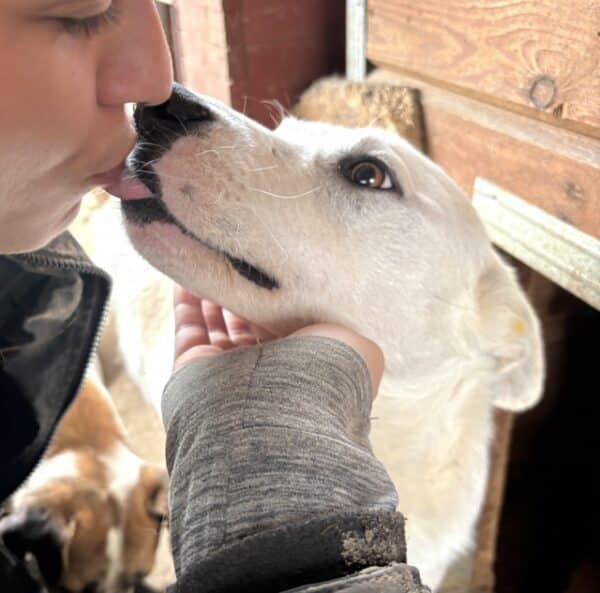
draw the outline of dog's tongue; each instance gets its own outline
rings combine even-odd
[[[106,191],[112,195],[123,200],[134,200],[148,198],[152,197],[152,193],[143,183],[128,172],[124,172],[118,179],[106,187]]]

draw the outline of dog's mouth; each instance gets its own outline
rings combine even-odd
[[[279,289],[280,285],[278,281],[258,267],[253,265],[246,261],[210,244],[188,229],[170,213],[160,197],[149,198],[122,202],[122,211],[127,221],[131,224],[141,226],[155,222],[174,225],[186,236],[225,258],[239,275],[259,287],[271,290]],[[142,179],[154,192],[154,188],[148,183],[146,179]]]

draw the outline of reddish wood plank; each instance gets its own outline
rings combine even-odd
[[[430,156],[451,174],[470,195],[475,177],[483,177],[553,214],[589,234],[600,238],[600,168],[585,165],[562,157],[551,151],[527,144],[442,111],[424,107]]]
[[[343,71],[344,64],[345,22],[345,0],[305,0],[301,2],[273,0],[224,0],[229,51],[232,105],[266,125],[273,125],[272,109],[265,101],[276,100],[286,108],[290,108],[302,91],[316,79],[325,74]]]

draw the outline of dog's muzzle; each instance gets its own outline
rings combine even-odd
[[[278,281],[259,268],[240,258],[221,250],[198,237],[177,220],[168,210],[162,198],[162,190],[160,180],[152,165],[168,150],[176,139],[182,136],[202,133],[201,129],[214,121],[215,117],[201,98],[179,84],[174,84],[172,94],[168,101],[160,105],[154,106],[137,104],[134,114],[134,120],[139,139],[138,143],[128,159],[128,166],[149,189],[154,197],[122,202],[122,210],[129,223],[140,225],[156,222],[161,222],[175,225],[186,235],[227,258],[232,267],[243,277],[259,287],[274,290],[279,288]]]

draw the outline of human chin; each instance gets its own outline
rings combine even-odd
[[[81,203],[79,200],[78,202],[64,209],[54,217],[48,217],[43,225],[39,225],[30,231],[29,236],[31,238],[30,243],[24,251],[31,251],[42,248],[48,244],[59,235],[65,232],[78,215]]]

